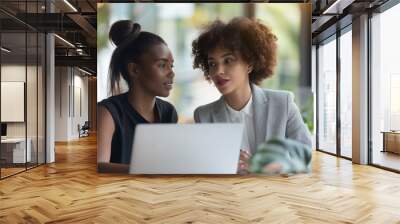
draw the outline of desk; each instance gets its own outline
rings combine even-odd
[[[383,152],[391,152],[393,153],[400,154],[400,132],[386,131],[380,133],[383,133]]]
[[[32,143],[30,138],[27,138],[27,142],[26,153],[25,155],[25,138],[7,138],[5,139],[1,139],[1,156],[5,161],[5,163],[20,163],[31,162],[31,145]],[[24,160],[27,158],[27,161]]]

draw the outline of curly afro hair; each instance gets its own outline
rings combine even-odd
[[[193,68],[200,68],[204,73],[207,80],[210,80],[209,73],[208,62],[207,64],[208,53],[218,47],[225,48],[234,52],[238,52],[247,63],[252,65],[253,69],[249,78],[250,82],[258,84],[263,80],[273,75],[276,64],[277,40],[276,36],[273,34],[270,28],[263,24],[258,20],[254,20],[244,17],[237,17],[227,23],[217,20],[207,26],[197,39],[192,42],[192,54],[194,58]]]

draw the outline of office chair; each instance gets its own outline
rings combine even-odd
[[[80,127],[79,123],[78,126],[79,138],[82,137],[86,137],[90,134],[88,132],[90,128],[89,121],[85,121],[85,123]]]

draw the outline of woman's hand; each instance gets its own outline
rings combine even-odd
[[[277,162],[273,162],[268,164],[263,167],[263,172],[265,173],[274,175],[275,174],[281,174],[283,166],[281,163]]]
[[[249,151],[241,148],[240,153],[238,168],[237,173],[240,174],[248,174],[249,172],[249,162],[251,155]]]

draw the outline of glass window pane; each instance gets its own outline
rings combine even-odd
[[[25,170],[26,157],[29,161],[30,155],[29,145],[26,144],[25,100],[26,80],[26,32],[3,32],[1,35],[1,47],[8,50],[1,50],[1,107],[1,123],[6,131],[2,134],[1,147],[1,172],[2,178]],[[28,151],[26,151],[26,146],[28,146]]]
[[[27,32],[27,60],[27,76],[26,87],[27,95],[26,93],[27,113],[27,141],[29,145],[28,150],[30,146],[30,151],[27,166],[28,168],[33,167],[37,165],[37,102],[37,78],[38,70],[37,66],[38,58],[37,54],[38,54],[37,48],[38,44],[38,37],[36,32]]]
[[[44,147],[45,135],[45,78],[44,74],[45,56],[45,35],[32,27],[36,25],[28,26],[22,21],[27,19],[28,21],[38,19],[37,13],[43,13],[45,9],[45,0],[36,1],[1,1],[0,6],[13,14],[21,20],[19,20],[0,12],[0,17],[8,22],[0,24],[1,62],[0,60],[1,72],[2,102],[0,107],[1,113],[2,130],[1,157],[0,155],[1,178],[8,176],[35,166],[39,163],[44,163],[45,159],[45,151]],[[35,25],[38,21],[30,21]]]
[[[332,153],[336,153],[336,41],[335,39],[327,43],[319,46],[318,51],[318,106],[319,110],[318,119],[318,146],[320,150],[326,151]]]
[[[340,69],[341,67],[340,76],[340,109],[341,131],[341,155],[347,157],[352,158],[352,34],[351,30],[347,32],[340,37]]]
[[[400,64],[398,59],[398,55],[400,51],[400,46],[398,42],[400,36],[400,32],[394,27],[398,27],[398,21],[400,21],[400,3],[384,12],[373,16],[371,20],[372,30],[372,56],[372,75],[371,80],[372,96],[371,100],[372,142],[372,163],[393,169],[400,170],[400,112],[399,108],[400,84]]]
[[[38,84],[38,141],[37,145],[38,153],[38,164],[42,164],[45,163],[45,61],[46,57],[45,48],[45,36],[43,33],[39,33],[38,50],[38,80],[37,78]]]

